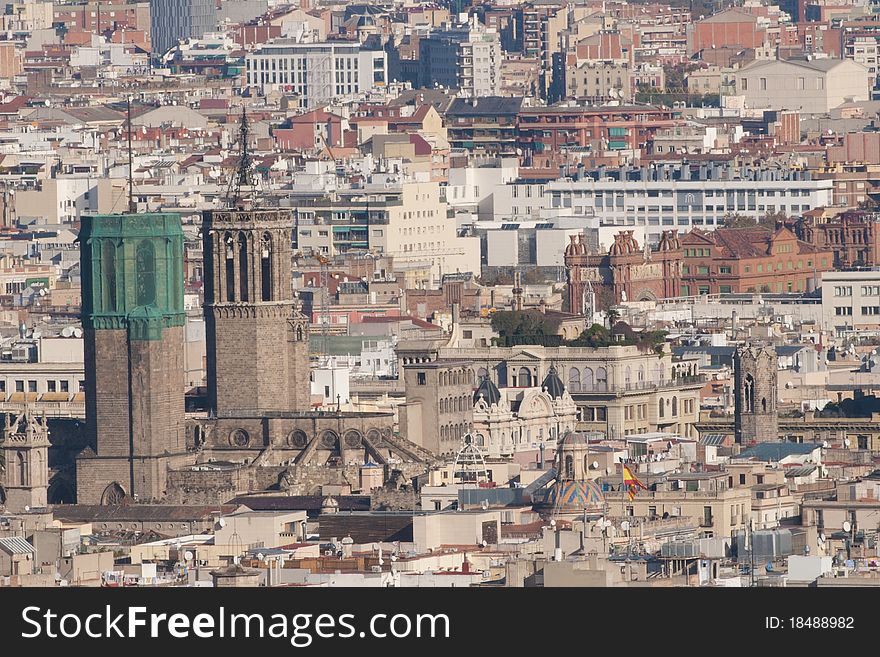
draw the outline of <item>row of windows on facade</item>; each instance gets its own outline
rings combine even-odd
[[[678,217],[678,223],[687,226],[689,218],[694,223],[700,225],[703,221],[712,226],[716,220],[722,225],[723,216],[705,217],[692,213],[713,212],[717,215],[724,215],[734,207],[716,206],[689,205],[667,206],[653,206],[624,206],[620,202],[613,208],[611,203],[606,203],[604,209],[598,201],[593,206],[598,210],[617,215],[624,211],[628,214],[627,219],[633,220],[637,217],[629,216],[638,213],[645,213],[674,212],[691,215],[687,217]],[[751,211],[776,213],[777,209],[781,212],[790,212],[794,214],[812,209],[812,204],[771,205],[757,204],[742,204],[735,209],[740,211]],[[574,205],[572,214],[593,214],[592,209],[588,206]],[[673,225],[674,217],[665,216],[663,220],[665,225]],[[572,208],[571,204],[560,205],[553,203],[552,208]],[[659,220],[660,217],[638,217],[643,223],[645,219]]]
[[[71,382],[67,380],[49,380],[45,381],[45,391],[39,390],[39,382],[36,380],[15,380],[14,385],[15,391],[20,393],[27,392],[31,393],[46,392],[53,393],[57,392],[66,393],[70,392],[71,386]],[[0,393],[7,393],[7,381],[0,379]],[[85,390],[85,384],[84,380],[78,380],[77,384],[77,389],[81,392]]]
[[[532,445],[533,436],[531,427],[523,429],[512,429],[509,442],[507,432],[502,432],[500,438],[500,445],[502,448],[514,445]],[[490,434],[488,440],[482,433],[478,433],[475,437],[475,442],[479,447],[495,445],[495,438]],[[543,442],[545,438],[543,427],[536,428],[535,440],[538,442]],[[557,439],[556,427],[549,427],[549,440],[554,443]],[[563,435],[569,431],[569,428],[561,428],[559,434]]]
[[[807,90],[812,87],[815,90],[824,90],[824,83],[825,81],[823,77],[817,77],[811,80],[811,84],[807,85],[807,78],[803,77],[796,77],[796,90]],[[757,78],[759,91],[766,91],[768,88],[768,79],[764,77]],[[740,78],[738,82],[742,91],[749,91],[749,78]]]
[[[862,316],[876,316],[880,315],[880,306],[863,306],[860,308]],[[837,306],[835,309],[835,316],[853,316],[853,308],[849,306]]]
[[[743,291],[747,293],[756,293],[760,292],[767,293],[773,292],[782,293],[803,292],[805,286],[802,280],[793,281],[777,282],[773,291],[771,284],[767,283],[757,286],[747,286]],[[682,284],[680,291],[681,296],[690,296],[691,294],[702,295],[707,295],[712,293],[709,285],[701,285],[693,287],[686,284]],[[718,294],[729,294],[733,292],[732,285],[718,285]]]
[[[693,191],[701,193],[704,198],[712,198],[727,199],[726,204],[742,203],[758,197],[775,198],[778,193],[779,198],[788,197],[810,197],[814,190],[807,188],[779,190],[771,190],[747,188],[723,190],[697,189]],[[595,199],[651,198],[673,198],[677,193],[675,189],[640,190],[636,189],[616,190],[594,190],[585,189],[569,191],[552,191],[552,198],[562,200],[574,198]],[[697,198],[695,193],[690,193],[689,203],[695,203]],[[714,181],[699,181],[710,184]]]
[[[470,408],[470,395],[446,398],[440,400],[440,413],[458,413],[466,411]]]
[[[709,275],[712,271],[711,267],[705,266],[682,265],[682,275],[696,274],[694,275]],[[784,266],[782,261],[775,263],[775,271],[790,270],[799,270],[804,268],[804,260],[794,261],[789,259]],[[774,270],[774,263],[758,264],[755,267],[756,273],[772,273]],[[718,266],[717,274],[732,274],[732,266]],[[752,273],[752,265],[743,265],[743,273]],[[806,267],[808,269],[813,267],[813,260],[806,260]],[[821,267],[827,267],[828,263],[827,258],[823,258],[821,261]]]
[[[872,285],[868,286],[861,286],[861,296],[880,296],[880,285]],[[834,296],[841,297],[850,297],[853,293],[853,286],[834,286]]]
[[[460,423],[453,425],[445,425],[440,427],[440,436],[441,440],[460,440],[467,434],[473,431],[473,423]]]

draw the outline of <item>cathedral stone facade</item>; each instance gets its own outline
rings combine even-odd
[[[87,429],[90,446],[77,458],[77,502],[111,504],[124,500],[220,503],[241,492],[279,489],[302,476],[298,469],[324,467],[330,482],[336,470],[369,462],[386,464],[392,461],[424,462],[433,455],[395,434],[392,413],[352,413],[313,411],[310,406],[309,325],[293,293],[291,281],[291,233],[293,221],[289,210],[242,209],[207,211],[203,218],[205,289],[204,309],[207,331],[208,413],[184,416],[183,236],[178,215],[121,215],[85,218],[81,238],[86,366]]]
[[[736,349],[734,356],[735,400],[735,412],[734,421],[736,442],[743,444],[778,440],[777,381],[778,362],[774,346],[741,346]]]

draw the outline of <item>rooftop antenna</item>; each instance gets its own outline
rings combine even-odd
[[[249,195],[254,189],[253,164],[249,149],[249,138],[250,130],[245,107],[242,105],[242,113],[239,128],[239,156],[235,174],[231,177],[227,195],[227,201],[230,207],[235,207],[239,205],[239,201],[248,200],[242,197],[243,192]]]
[[[133,186],[133,163],[132,140],[131,102],[131,97],[129,93],[126,99],[128,136],[127,134],[128,162],[128,207],[129,213],[134,214],[136,210],[134,199]]]

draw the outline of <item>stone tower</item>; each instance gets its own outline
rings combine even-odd
[[[6,510],[16,513],[24,512],[28,508],[47,507],[48,476],[48,449],[50,444],[45,418],[38,418],[27,408],[16,417],[7,416],[4,439],[0,447],[4,458],[5,468],[0,477],[0,502],[5,503]]]
[[[206,319],[208,399],[209,406],[218,417],[251,416],[280,411],[304,412],[310,409],[310,373],[308,355],[309,320],[300,313],[292,292],[291,269],[291,235],[293,222],[290,210],[270,209],[206,210],[203,219],[205,288],[204,309]]]
[[[746,444],[778,440],[777,381],[777,359],[775,348],[771,346],[741,346],[736,349],[734,356],[735,382],[735,441],[741,444]]]
[[[94,451],[87,449],[77,460],[77,502],[89,504],[117,502],[126,495],[142,501],[157,500],[164,496],[168,468],[185,456],[184,371],[183,234],[177,213],[83,216],[80,236],[86,396],[86,432]]]

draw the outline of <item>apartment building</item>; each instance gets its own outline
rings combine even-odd
[[[419,41],[419,86],[430,88],[440,85],[459,89],[462,97],[474,98],[500,95],[502,82],[501,67],[503,58],[499,33],[495,29],[483,27],[474,17],[471,23],[439,30],[432,30],[428,36]]]
[[[329,256],[352,252],[363,252],[393,256],[396,267],[422,267],[432,273],[431,280],[423,281],[425,286],[431,286],[445,274],[459,272],[479,272],[480,264],[479,238],[473,237],[458,237],[454,220],[448,218],[447,203],[437,182],[405,182],[387,187],[383,185],[368,186],[358,189],[338,190],[336,200],[327,196],[299,201],[294,212],[296,233],[295,247],[304,253],[318,253]]]
[[[880,331],[880,269],[825,272],[821,278],[823,329],[835,331],[839,335],[855,331]]]
[[[633,86],[631,80],[631,69],[628,63],[624,63],[612,61],[588,61],[576,67],[567,68],[565,96],[581,99],[588,99],[592,102],[599,103],[613,100],[616,101],[631,102],[633,98]]]

